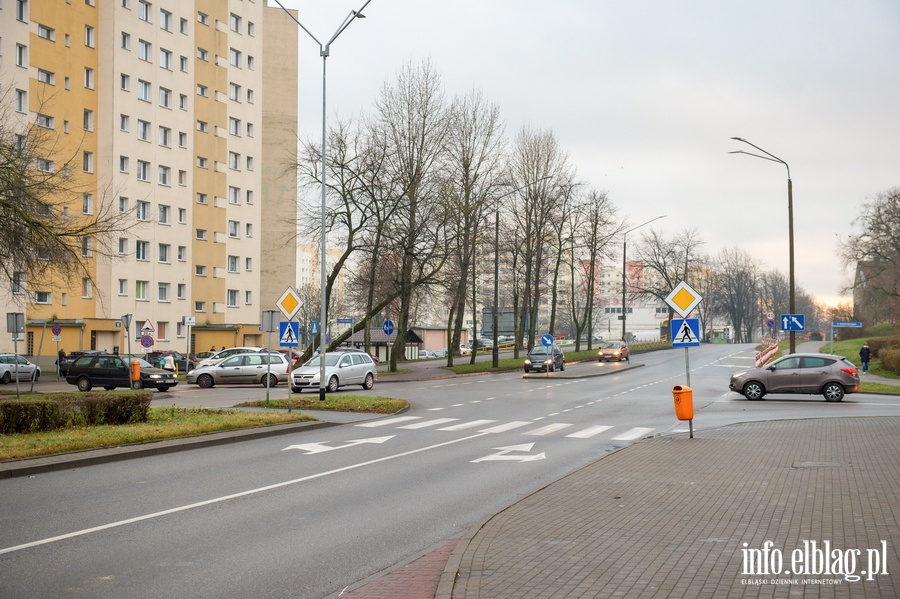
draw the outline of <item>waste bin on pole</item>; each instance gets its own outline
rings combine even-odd
[[[131,379],[132,383],[140,379],[140,371],[141,367],[140,365],[140,361],[136,360],[131,360],[130,362],[131,370],[130,368],[131,375]]]
[[[673,397],[676,417],[680,420],[689,420],[690,438],[693,438],[692,422],[694,414],[693,408],[692,393],[692,387],[677,385],[673,387]]]

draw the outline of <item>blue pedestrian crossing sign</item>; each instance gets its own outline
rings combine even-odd
[[[299,323],[295,321],[281,321],[279,324],[279,331],[280,347],[297,347],[299,344]]]
[[[700,345],[699,319],[693,318],[689,319],[673,319],[671,323],[672,347],[691,347]]]
[[[802,314],[784,314],[780,316],[781,331],[801,331],[805,330],[805,316]]]

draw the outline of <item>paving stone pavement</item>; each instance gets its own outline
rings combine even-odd
[[[847,597],[900,598],[900,418],[843,418],[748,423],[695,432],[695,437],[676,435],[646,440],[605,456],[518,501],[472,528],[461,539],[340,596],[358,599],[587,598]],[[435,585],[435,572],[443,563],[443,574]]]

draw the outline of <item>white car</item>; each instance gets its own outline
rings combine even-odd
[[[264,348],[256,347],[234,347],[232,348],[224,349],[214,353],[210,357],[205,358],[196,365],[195,369],[216,364],[226,358],[237,354],[255,352],[264,351]]]
[[[202,388],[210,388],[217,384],[260,384],[265,387],[274,387],[280,382],[287,382],[289,377],[289,363],[286,355],[278,352],[264,352],[252,351],[229,356],[219,362],[209,365],[196,368],[187,374],[186,379],[187,384],[196,384]]]
[[[376,366],[372,358],[368,353],[353,351],[329,352],[324,355],[326,388],[327,392],[333,392],[346,385],[360,385],[367,390],[372,389],[376,379]],[[316,355],[303,366],[292,371],[291,376],[291,390],[298,393],[306,389],[318,389],[320,385],[320,356]]]
[[[0,354],[0,382],[7,384],[15,380],[22,381],[39,380],[41,373],[41,368],[20,355],[14,354]]]

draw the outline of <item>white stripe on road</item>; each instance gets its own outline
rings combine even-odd
[[[399,417],[357,424],[354,426],[372,428],[391,425],[412,420],[418,420],[422,417],[410,416],[406,416],[402,417]]]
[[[613,441],[628,441],[636,439],[641,437],[653,431],[653,428],[645,428],[637,427],[629,430],[621,435],[612,438]]]
[[[567,437],[574,438],[584,438],[582,439],[590,438],[596,435],[612,428],[612,426],[600,425],[590,427],[581,431],[567,435]]]
[[[547,435],[566,428],[573,426],[573,424],[561,423],[553,423],[533,430],[527,431],[523,434],[539,436]]]
[[[436,426],[447,423],[452,422],[459,420],[458,418],[440,418],[438,419],[430,420],[411,424],[398,427],[400,429],[408,429],[412,430]]]
[[[504,432],[532,424],[534,423],[530,421],[515,421],[508,423],[499,425],[487,429],[483,429],[478,432],[485,433],[500,433]]]
[[[443,431],[457,431],[484,425],[489,424],[497,421],[495,420],[476,420],[472,421],[458,424],[437,429]]]

